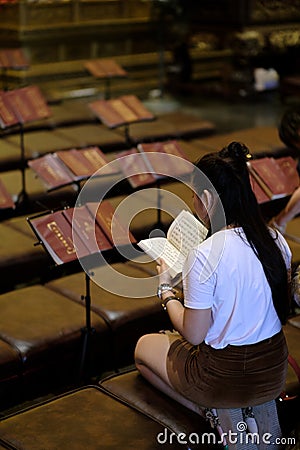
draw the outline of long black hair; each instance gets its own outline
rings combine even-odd
[[[264,272],[271,289],[274,307],[282,324],[286,322],[289,311],[289,297],[288,272],[281,251],[275,241],[276,235],[270,233],[269,229],[263,218],[255,196],[251,187],[247,161],[251,156],[247,147],[243,143],[233,142],[220,151],[203,156],[195,165],[206,176],[216,191],[224,210],[226,226],[242,227],[249,244],[262,264]],[[204,189],[209,189],[209,186],[197,186],[193,186],[199,196]]]

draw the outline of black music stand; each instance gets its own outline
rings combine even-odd
[[[138,123],[153,121],[157,118],[152,113],[144,107],[141,101],[135,95],[129,95],[109,100],[98,100],[90,103],[89,106],[92,111],[102,123],[110,129],[117,129],[124,126],[125,143],[129,146],[134,145],[134,139],[131,138],[129,129],[130,125]],[[118,107],[116,106],[116,102],[118,102]]]
[[[105,81],[105,91],[104,96],[105,100],[111,99],[111,80],[119,78],[126,78],[128,74],[115,60],[107,58],[103,58],[99,59],[90,60],[85,62],[84,66],[89,73],[96,79],[100,79]]]
[[[81,296],[81,300],[84,300],[85,304],[85,325],[82,329],[83,341],[79,369],[79,381],[89,379],[90,375],[89,357],[91,336],[95,333],[95,329],[92,327],[91,320],[91,309],[90,276],[94,276],[91,270],[89,275],[85,271],[85,294]],[[34,245],[41,245],[54,263],[55,268],[56,267],[78,261],[76,252],[74,255],[74,259],[65,263],[53,254],[56,253],[49,247],[49,243],[46,243],[34,224],[34,220],[44,217],[50,216],[56,212],[60,212],[62,210],[51,211],[47,211],[27,218],[27,222],[28,222],[38,241]],[[71,223],[70,226],[72,228]]]
[[[21,152],[20,159],[20,165],[22,181],[22,187],[17,199],[17,205],[25,204],[28,200],[28,194],[26,190],[26,174],[25,176],[26,165],[24,135],[24,125],[31,122],[48,118],[51,114],[46,102],[37,86],[29,86],[22,88],[5,92],[2,99],[5,104],[7,111],[15,119],[13,123],[19,125],[20,135],[20,148]]]

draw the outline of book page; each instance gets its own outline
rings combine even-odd
[[[155,118],[154,116],[143,104],[135,95],[124,95],[120,97],[120,100],[136,115],[137,119],[142,120],[152,120]]]
[[[41,157],[28,161],[28,166],[37,173],[46,186],[48,190],[55,189],[55,188],[74,183],[74,179],[70,175],[68,170],[59,159],[55,154],[47,154]]]
[[[12,198],[10,194],[7,190],[6,187],[2,181],[1,179],[0,181],[0,209],[13,208],[14,210],[15,206],[15,205]]]
[[[193,214],[188,211],[184,210],[174,219],[168,231],[167,236],[168,239],[183,255],[187,256],[189,250],[195,247],[201,243],[206,237],[208,230],[199,220],[195,218]]]
[[[121,115],[124,121],[124,123],[128,123],[137,121],[139,118],[135,113],[135,112],[130,109],[121,99],[111,99],[113,100],[108,100],[108,102],[113,109],[119,114]]]
[[[124,119],[116,110],[112,108],[108,101],[102,100],[99,100],[89,103],[89,107],[93,112],[101,121],[101,122],[110,128],[114,128],[124,124]]]
[[[6,93],[0,91],[0,127],[3,128],[18,124],[18,119],[16,115],[14,113],[12,109],[7,102]]]
[[[169,267],[171,277],[174,278],[177,274],[182,272],[183,265],[185,260],[185,256],[169,242],[166,238],[160,237],[156,237],[148,239],[142,240],[137,244],[149,255],[155,260],[163,258]]]

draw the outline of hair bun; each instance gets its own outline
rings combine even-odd
[[[239,142],[233,141],[227,147],[228,155],[232,158],[234,159],[246,161],[252,158],[252,156],[248,148],[245,144]]]

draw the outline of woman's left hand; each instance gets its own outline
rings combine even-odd
[[[159,284],[165,283],[167,284],[171,284],[171,277],[169,271],[169,267],[166,263],[161,257],[158,261],[157,259],[157,264],[156,269],[159,276]]]

